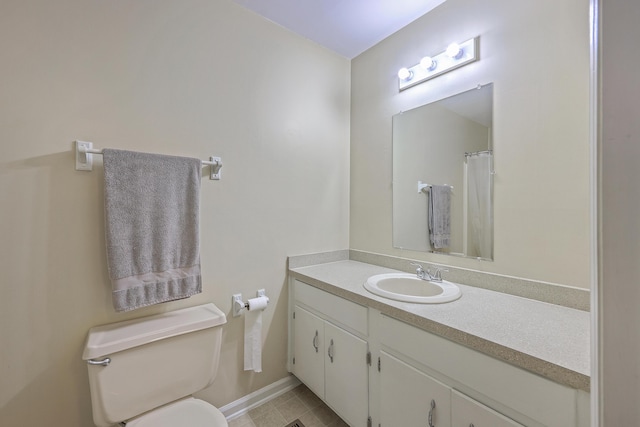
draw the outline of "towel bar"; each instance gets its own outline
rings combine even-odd
[[[93,171],[93,154],[102,155],[103,151],[100,149],[93,149],[93,143],[84,141],[77,140],[75,141],[76,151],[76,164],[75,169],[79,171]],[[210,180],[221,180],[221,175],[222,161],[220,157],[215,157],[211,156],[208,161],[206,160],[202,160],[202,166],[211,166]]]

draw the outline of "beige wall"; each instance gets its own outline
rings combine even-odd
[[[640,64],[640,51],[636,48],[640,35],[640,3],[634,1],[620,2],[601,1],[601,58],[601,122],[600,163],[601,168],[600,209],[601,240],[600,251],[600,305],[599,322],[600,330],[601,394],[603,426],[640,426],[640,314],[640,230],[638,223],[640,216],[640,170],[637,163],[640,158],[640,123],[638,119],[640,108],[640,80],[637,75]]]
[[[204,397],[221,406],[286,376],[286,255],[348,248],[350,63],[346,60],[251,13],[226,0],[112,0],[3,0],[0,4],[0,242],[0,426],[92,426],[86,368],[81,356],[87,330],[92,326],[213,301],[229,315],[232,293],[240,292],[251,298],[258,288],[265,288],[272,301],[264,316],[264,373],[252,374],[242,372],[243,318],[228,318],[218,379]],[[204,293],[189,299],[117,315],[112,308],[105,259],[102,170],[99,157],[93,172],[75,172],[72,142],[76,139],[92,141],[97,146],[198,157],[222,156],[224,164],[222,181],[203,180],[201,195],[201,253]]]
[[[352,61],[350,248],[417,259],[584,288],[589,288],[589,170],[588,119],[589,83],[588,0],[551,1],[467,0],[449,0],[442,5],[359,56]],[[490,82],[494,83],[495,208],[495,238],[494,263],[396,249],[392,249],[391,126],[392,115]],[[440,53],[451,41],[462,41],[480,35],[480,61],[398,93],[396,72],[400,67],[416,65],[423,55]]]

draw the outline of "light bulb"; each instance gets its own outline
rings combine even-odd
[[[459,59],[462,55],[463,52],[460,46],[456,43],[452,43],[447,47],[446,52],[446,54],[450,57],[454,59]]]
[[[413,76],[413,72],[406,68],[401,68],[398,72],[398,78],[401,80],[406,81],[411,80],[411,79]]]
[[[427,56],[421,59],[420,63],[421,67],[428,71],[431,71],[435,69],[437,65],[436,61],[434,61],[431,57]]]

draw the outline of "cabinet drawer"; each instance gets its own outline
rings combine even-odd
[[[324,291],[299,281],[295,279],[294,286],[294,297],[296,301],[309,307],[341,325],[348,327],[364,336],[367,336],[367,308]]]
[[[380,322],[382,345],[438,372],[521,414],[549,427],[564,427],[576,425],[576,390],[556,383],[539,376],[415,327],[383,315]]]
[[[454,390],[453,389],[451,396],[452,427],[524,427],[524,426],[500,414],[472,399]]]

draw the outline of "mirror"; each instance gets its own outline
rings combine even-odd
[[[493,260],[493,159],[492,142],[493,84],[488,84],[393,116],[393,245],[397,248]]]

